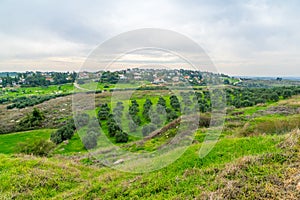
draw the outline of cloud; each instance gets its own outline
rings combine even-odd
[[[173,30],[183,34],[194,40],[203,47],[221,72],[238,75],[300,75],[298,71],[300,48],[300,18],[298,10],[300,5],[299,1],[250,1],[223,1],[219,0],[207,1],[170,1],[166,0],[160,1],[70,1],[37,1],[31,0],[27,1],[5,0],[0,2],[0,70],[5,71],[33,69],[40,68],[36,65],[47,66],[54,70],[77,69],[88,55],[97,45],[118,34],[135,29],[144,28],[161,28]],[[174,41],[174,45],[184,48],[184,44]]]

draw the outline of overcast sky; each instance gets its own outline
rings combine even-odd
[[[223,0],[201,1],[188,0],[182,1],[166,1],[162,0],[156,1],[92,1],[30,0],[26,1],[0,0],[0,71],[18,71],[35,70],[48,71],[57,70],[61,71],[78,70],[90,52],[103,42],[120,33],[141,28],[160,28],[169,29],[185,35],[195,41],[204,49],[220,72],[232,75],[283,76],[300,76],[300,1],[263,0],[251,1],[227,1]]]

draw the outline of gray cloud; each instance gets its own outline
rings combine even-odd
[[[249,75],[300,75],[298,68],[300,53],[300,16],[299,12],[300,2],[295,0],[285,1],[224,1],[220,0],[206,1],[138,1],[46,1],[13,1],[5,0],[0,2],[0,71],[8,71],[38,69],[67,70],[79,68],[89,53],[99,44],[117,34],[134,29],[152,27],[169,29],[183,34],[193,39],[203,47],[221,72],[230,74]],[[174,45],[181,47],[185,45],[174,41]]]

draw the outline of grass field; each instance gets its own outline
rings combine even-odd
[[[283,177],[288,157],[283,153],[284,149],[281,149],[276,145],[285,139],[282,137],[258,136],[260,137],[250,137],[235,139],[223,139],[217,143],[216,147],[210,152],[208,156],[202,159],[198,157],[198,150],[202,144],[195,144],[190,147],[181,158],[165,168],[154,172],[143,174],[136,174],[124,173],[106,168],[91,166],[77,162],[64,158],[39,158],[27,156],[8,156],[0,155],[0,179],[1,183],[0,188],[2,198],[13,198],[17,199],[34,198],[75,199],[92,199],[96,198],[107,199],[117,198],[120,199],[165,199],[200,198],[213,191],[217,191],[226,187],[225,183],[220,181],[220,177],[224,177],[228,178],[238,176],[234,174],[230,175],[232,169],[240,173],[248,174],[248,180],[255,176],[260,180],[262,179],[271,180],[266,182],[271,186],[275,184],[271,179],[273,174]],[[262,193],[252,191],[255,186],[265,187],[254,182],[252,186],[242,187],[236,191],[237,195],[241,199],[246,199],[242,195],[241,191],[250,192],[253,198],[258,197]],[[253,158],[252,165],[245,165],[245,159]],[[242,181],[243,177],[236,177],[236,181]],[[231,165],[237,169],[227,168]],[[256,161],[259,157],[262,161]],[[271,169],[270,162],[274,166]],[[10,185],[16,185],[12,189]]]
[[[35,130],[22,132],[7,134],[0,135],[0,153],[9,154],[15,153],[15,149],[18,145],[18,143],[28,141],[28,142],[37,140],[38,139],[49,139],[52,132],[56,130],[50,129],[41,129],[39,130]]]
[[[180,158],[166,167],[153,172],[143,173],[126,173],[111,169],[98,162],[84,148],[79,136],[86,134],[88,126],[78,130],[71,139],[58,145],[50,156],[41,158],[29,155],[15,154],[15,149],[19,142],[36,140],[40,138],[49,139],[51,133],[56,129],[44,129],[0,135],[0,199],[140,199],[278,199],[300,199],[300,191],[296,189],[300,181],[299,172],[300,160],[299,156],[300,142],[300,133],[298,129],[300,125],[299,102],[299,95],[292,98],[274,103],[268,103],[250,107],[235,109],[231,108],[226,117],[223,131],[217,143],[207,156],[200,158],[199,151],[209,128],[203,126],[196,131],[194,141]],[[116,145],[137,154],[156,150],[171,140],[176,133],[176,128],[171,128],[161,134],[142,143],[135,142],[143,138],[130,136],[129,143]],[[136,99],[140,106],[139,114],[143,124],[147,123],[142,115],[142,108],[146,98],[150,98],[155,105],[160,94],[167,100],[166,105],[170,107],[169,98],[172,94],[168,91],[135,91],[130,99]],[[123,101],[124,109],[122,119],[122,124],[126,130],[127,120],[125,113],[128,109],[130,101],[118,98],[112,102],[113,106],[119,101]],[[110,93],[97,94],[96,103],[109,103]],[[134,160],[125,163],[134,166],[141,160]],[[98,145],[103,141],[104,134],[98,138]],[[88,115],[94,114],[96,110],[87,110]],[[58,109],[54,103],[48,110]],[[107,129],[103,120],[103,130]],[[112,151],[114,157],[119,158]],[[113,143],[115,138],[110,138]]]
[[[7,88],[1,91],[2,93],[2,98],[14,98],[23,96],[40,95],[47,95],[63,93],[72,93],[74,89],[74,88],[73,84],[65,84],[61,85],[53,85],[41,87],[28,87],[20,88],[22,87],[16,88]]]

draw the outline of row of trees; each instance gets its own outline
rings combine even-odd
[[[163,97],[159,97],[155,110],[153,106],[153,102],[147,98],[142,107],[142,116],[144,119],[139,115],[140,111],[140,106],[137,100],[132,100],[128,108],[128,112],[126,114],[128,121],[128,127],[130,132],[135,132],[142,123],[143,120],[145,123],[142,129],[142,134],[145,136],[156,129],[161,126],[163,121],[167,122],[175,119],[179,117],[180,104],[178,98],[175,96],[171,96],[170,99],[171,108],[167,107],[166,101]],[[115,142],[128,142],[128,134],[122,130],[122,120],[124,109],[123,102],[118,102],[112,112],[107,104],[102,104],[99,109],[98,116],[100,124],[105,123],[107,127],[108,133],[110,137],[115,137]]]
[[[20,109],[36,105],[55,98],[65,96],[70,94],[67,93],[63,93],[59,94],[52,95],[34,96],[30,96],[28,97],[24,96],[16,98],[12,100],[12,104],[8,105],[7,108],[7,109],[11,109],[16,108]],[[1,105],[1,100],[0,103]],[[6,102],[8,101],[3,101]]]
[[[198,110],[201,112],[207,112],[211,110],[212,106],[212,102],[210,97],[218,97],[219,101],[224,101],[226,96],[228,105],[233,105],[237,107],[242,107],[251,106],[260,103],[271,102],[275,102],[281,99],[288,98],[296,94],[300,94],[299,88],[293,87],[283,87],[285,88],[265,89],[267,88],[245,89],[234,88],[226,89],[224,92],[216,90],[210,92],[205,90],[203,91],[194,93],[190,92],[182,92],[180,93],[182,101],[181,103],[176,95],[169,96],[170,106],[167,106],[166,99],[162,97],[159,98],[155,107],[151,99],[146,99],[142,107],[142,113],[141,108],[137,100],[132,100],[126,113],[128,120],[129,132],[135,132],[139,126],[141,126],[143,121],[142,133],[144,137],[161,126],[163,122],[169,122],[177,118],[182,114],[187,114],[191,113],[193,109]],[[124,143],[128,141],[129,137],[122,127],[122,119],[124,115],[124,106],[122,102],[118,102],[112,111],[108,104],[102,104],[99,109],[98,115],[98,119],[91,119],[90,121],[88,114],[80,114],[76,120],[78,127],[89,126],[83,139],[84,146],[88,149],[91,149],[97,146],[97,140],[101,133],[99,129],[99,122],[102,127],[105,122],[109,137],[115,138],[116,143]],[[71,126],[67,124],[50,137],[52,141],[57,144],[67,139],[71,138],[75,130],[75,126]],[[141,112],[143,116],[139,116]]]

